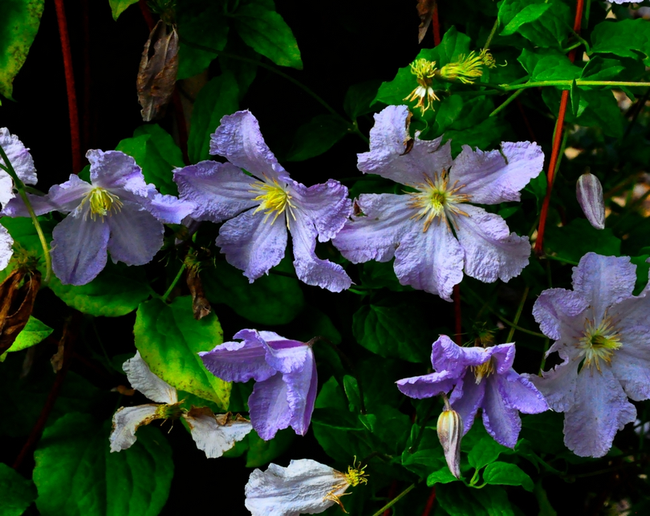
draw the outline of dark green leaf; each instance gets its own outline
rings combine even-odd
[[[0,222],[7,230],[13,239],[15,243],[21,247],[31,255],[39,258],[38,268],[42,275],[45,276],[45,262],[43,252],[43,248],[31,218],[25,217],[9,218],[11,217],[1,217]],[[56,222],[52,220],[49,216],[40,216],[38,219],[45,236],[46,242],[49,244],[52,238],[51,234]],[[11,262],[9,266],[0,272],[0,282],[9,274],[13,268]]]
[[[496,485],[504,485],[521,486],[528,491],[533,491],[534,485],[532,479],[520,468],[514,464],[502,462],[493,462],[487,465],[483,473],[483,479],[487,484]]]
[[[537,4],[530,4],[523,7],[508,23],[503,29],[500,34],[502,36],[507,36],[515,33],[525,24],[533,22],[539,19],[548,9],[553,6],[549,3],[539,3]],[[505,7],[509,7],[510,2],[504,2],[502,5],[502,9]],[[499,15],[500,19],[502,17],[500,9]]]
[[[553,49],[535,49],[535,52],[524,48],[518,60],[529,74],[531,81],[572,80],[580,77],[583,70],[571,62],[565,54]]]
[[[590,59],[582,70],[581,79],[586,80],[601,81],[612,80],[618,76],[625,68],[619,60],[611,59],[606,59],[599,56],[595,56]]]
[[[350,86],[346,94],[344,101],[344,109],[350,118],[354,120],[362,115],[372,112],[373,108],[370,107],[376,96],[381,83],[379,80],[371,80]]]
[[[647,261],[650,257],[650,247],[641,248],[642,255],[633,257],[631,257],[631,262],[637,266],[636,272],[637,278],[634,293],[636,296],[644,289],[648,282],[650,263]]]
[[[591,34],[592,45],[591,50],[595,53],[611,53],[623,57],[639,59],[639,53],[648,58],[650,55],[650,25],[642,17],[634,20],[631,19],[619,21],[613,21],[607,20],[602,22],[595,26]]]
[[[318,115],[305,124],[298,128],[294,138],[293,145],[286,158],[287,161],[302,161],[320,155],[328,150],[349,132],[351,126],[339,118],[332,115],[327,114],[325,115]]]
[[[35,486],[32,481],[24,478],[13,469],[4,463],[0,463],[0,498],[1,502],[0,511],[0,516],[20,516],[31,504],[35,500],[37,495]]]
[[[502,36],[518,33],[533,43],[536,47],[547,47],[562,48],[570,33],[571,13],[569,7],[560,0],[553,0],[549,1],[539,0],[505,0],[500,4],[498,18],[500,23],[504,28]]]
[[[448,470],[441,445],[440,444],[435,427],[426,427],[423,429],[418,425],[413,425],[410,437],[405,446],[405,449],[401,456],[401,463],[405,468],[421,477],[426,477],[430,474],[446,469]],[[416,447],[415,440],[419,438],[420,432],[423,432],[420,440]]]
[[[508,448],[498,443],[489,435],[484,435],[472,448],[468,455],[469,464],[476,469],[480,469],[496,460],[502,452],[508,452]]]
[[[565,227],[548,227],[546,232],[545,243],[549,251],[564,259],[572,261],[577,263],[583,255],[590,251],[603,255],[620,255],[621,241],[613,235],[612,229],[606,228],[602,230],[594,229],[586,219],[575,219]]]
[[[262,57],[246,45],[238,38],[231,38],[226,47],[226,53],[234,55],[240,58],[229,57],[223,54],[219,54],[219,62],[222,72],[229,72],[233,74],[238,84],[239,96],[240,101],[244,96],[254,80],[256,76],[258,67],[257,63]]]
[[[362,286],[370,288],[386,288],[393,291],[407,291],[412,290],[412,287],[401,285],[395,274],[393,267],[393,261],[387,262],[382,262],[370,261],[363,264],[360,275]]]
[[[131,5],[138,3],[138,0],[108,0],[111,8],[113,18],[116,22],[121,13],[127,8]]]
[[[481,489],[471,489],[458,482],[436,486],[437,499],[444,510],[451,516],[515,516],[506,493],[502,488],[487,486]]]
[[[213,60],[217,57],[217,53],[223,51],[227,43],[229,26],[226,18],[223,13],[223,6],[220,1],[207,5],[205,11],[181,16],[178,23],[178,31],[180,40],[178,73],[177,80],[188,78],[198,74],[205,70]],[[215,52],[206,51],[195,47],[190,43],[196,43],[214,50]]]
[[[427,478],[427,486],[431,487],[438,484],[446,484],[458,481],[458,480],[451,472],[447,466],[428,475]]]
[[[278,432],[274,438],[268,441],[262,440],[254,431],[247,435],[249,447],[246,457],[246,467],[251,468],[260,467],[269,463],[289,449],[296,436],[295,432],[291,429],[285,429]]]

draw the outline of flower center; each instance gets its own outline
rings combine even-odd
[[[93,221],[97,219],[98,216],[103,220],[105,216],[110,216],[111,212],[119,212],[123,205],[118,196],[109,192],[105,189],[100,187],[95,187],[85,195],[81,202],[81,206],[88,202],[90,209],[90,216]]]
[[[176,419],[182,415],[185,411],[180,406],[182,401],[177,403],[171,404],[161,404],[157,407],[156,412],[156,419]]]
[[[367,479],[368,475],[365,471],[366,466],[359,467],[353,466],[348,466],[348,472],[344,475],[349,484],[354,487],[360,484],[367,484],[368,480]]]
[[[597,327],[591,319],[585,319],[585,328],[581,338],[578,343],[578,347],[586,352],[583,367],[593,368],[594,366],[600,373],[601,369],[601,361],[608,365],[610,365],[614,351],[622,347],[619,333],[610,317],[605,316],[602,321]]]
[[[436,62],[421,58],[411,63],[411,73],[416,76],[416,80],[419,85],[403,100],[410,101],[419,100],[414,108],[420,108],[423,116],[427,110],[432,109],[432,102],[439,100],[432,87],[432,80],[436,72]]]
[[[285,186],[280,185],[276,179],[273,179],[272,183],[268,182],[258,181],[254,183],[253,188],[250,192],[258,195],[252,199],[255,201],[260,201],[260,205],[255,209],[254,214],[263,210],[265,214],[264,223],[268,220],[270,216],[274,214],[271,224],[286,210],[296,220],[292,210],[296,206],[291,202],[292,197]],[[289,220],[287,217],[286,222],[288,228],[289,226]]]
[[[457,204],[470,201],[470,195],[456,193],[466,185],[459,185],[457,180],[450,188],[447,170],[443,170],[441,174],[435,173],[433,179],[426,177],[425,182],[414,186],[418,191],[414,193],[409,193],[411,199],[408,204],[411,207],[418,210],[411,218],[419,219],[424,219],[424,227],[423,231],[426,232],[434,220],[438,221],[443,220],[449,229],[449,223],[448,218],[452,215],[460,215],[467,216],[467,214],[458,207]]]
[[[471,368],[475,375],[475,381],[477,385],[481,382],[483,378],[485,378],[489,376],[495,372],[495,368],[494,363],[492,357],[488,361],[478,366],[473,366]]]

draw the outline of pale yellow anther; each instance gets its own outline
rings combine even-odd
[[[92,220],[96,220],[98,216],[103,220],[105,216],[110,216],[112,212],[119,212],[123,205],[118,196],[109,192],[105,189],[100,187],[95,187],[85,195],[81,202],[80,207],[87,203],[89,204],[89,212]]]
[[[270,182],[257,181],[253,186],[252,194],[259,194],[252,200],[260,201],[260,205],[255,209],[254,214],[264,210],[265,215],[264,222],[268,220],[271,215],[273,215],[271,222],[272,225],[280,215],[287,211],[295,221],[296,218],[292,210],[296,206],[291,202],[292,197],[287,188],[283,186],[275,179]],[[287,227],[289,227],[289,216],[286,220]]]
[[[337,482],[329,492],[325,495],[324,499],[333,501],[339,505],[343,512],[347,513],[343,504],[339,497],[351,494],[349,493],[342,492],[350,486],[354,487],[360,484],[367,484],[368,480],[367,479],[368,475],[365,471],[366,465],[356,464],[356,456],[354,466],[348,466],[348,473],[335,472],[336,477],[340,478],[340,482]]]
[[[433,108],[433,102],[439,100],[432,87],[432,80],[436,73],[436,62],[421,58],[413,62],[410,66],[412,74],[416,76],[416,80],[419,85],[403,100],[410,101],[417,101],[415,108],[420,108],[422,115],[428,110]]]
[[[585,357],[583,367],[595,368],[601,373],[601,362],[609,366],[611,362],[614,352],[622,346],[620,335],[611,318],[606,315],[597,327],[591,319],[586,319],[583,333],[581,338],[578,342],[578,347],[584,351]]]
[[[483,378],[486,378],[494,373],[496,369],[492,357],[486,362],[477,366],[472,366],[472,369],[475,375],[475,384],[479,385]]]

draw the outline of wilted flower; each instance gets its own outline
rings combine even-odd
[[[518,275],[527,264],[531,250],[528,239],[510,232],[503,218],[470,203],[491,205],[520,199],[520,190],[542,170],[544,156],[539,146],[530,142],[503,143],[498,151],[482,152],[465,145],[457,158],[452,160],[450,144],[441,145],[442,137],[431,141],[410,138],[408,128],[409,113],[407,106],[389,106],[375,116],[376,123],[370,134],[370,152],[359,154],[358,168],[366,173],[374,173],[412,188],[404,194],[362,194],[355,203],[362,214],[354,215],[334,239],[334,244],[353,264],[373,260],[385,262],[395,257],[394,269],[400,283],[438,295],[450,302],[453,286],[461,281],[463,273],[485,282],[507,281]]]
[[[257,382],[248,400],[251,422],[258,435],[265,440],[273,439],[277,431],[291,426],[298,435],[305,435],[310,423],[315,401],[317,388],[317,373],[313,352],[310,344],[286,339],[273,332],[244,329],[234,335],[234,339],[243,339],[243,342],[227,342],[215,347],[212,351],[199,353],[206,368],[219,378],[229,382],[246,382],[252,378]]]
[[[458,81],[464,84],[473,84],[475,80],[483,75],[483,67],[492,68],[497,66],[494,59],[486,48],[477,54],[474,50],[467,55],[463,54],[459,56],[458,61],[450,63],[442,67],[440,71],[440,77],[445,80],[454,81]]]
[[[461,415],[451,408],[447,397],[443,393],[445,406],[438,419],[437,424],[437,434],[441,444],[447,464],[451,472],[456,478],[460,478],[460,453],[461,441],[464,434],[464,427]]]
[[[577,199],[585,216],[592,226],[597,229],[604,229],[605,225],[605,211],[602,186],[598,178],[591,173],[587,172],[579,177],[576,186],[576,193]]]
[[[627,400],[642,401],[650,398],[650,282],[639,296],[632,295],[636,280],[636,266],[630,263],[630,257],[608,257],[588,252],[573,271],[573,291],[557,288],[544,290],[534,305],[533,314],[544,334],[556,341],[546,354],[557,351],[563,362],[540,377],[534,376],[530,378],[545,396],[551,408],[558,412],[565,412],[564,433],[566,446],[578,455],[596,457],[604,456],[611,447],[616,432],[636,419],[636,408]]]
[[[226,256],[228,263],[244,271],[244,275],[252,282],[280,263],[286,251],[288,231],[292,236],[295,271],[300,281],[336,292],[349,288],[351,281],[341,266],[330,261],[319,259],[315,252],[316,241],[325,242],[333,238],[343,226],[351,212],[351,203],[347,196],[347,188],[334,180],[308,188],[290,178],[265,143],[260,131],[258,121],[249,111],[240,111],[224,118],[211,139],[211,153],[226,157],[230,162],[224,164],[206,161],[174,171],[174,179],[178,184],[181,197],[193,201],[197,206],[192,218],[218,223],[226,221],[221,227],[216,242]]]
[[[430,61],[422,58],[413,62],[410,66],[412,74],[416,76],[416,80],[418,85],[404,100],[409,101],[418,101],[414,107],[415,109],[420,108],[422,116],[428,110],[433,108],[433,102],[439,100],[432,87],[432,83],[437,69],[435,61]]]
[[[324,511],[336,503],[343,507],[340,498],[350,486],[354,486],[368,482],[363,468],[350,467],[346,474],[310,459],[291,460],[288,467],[284,468],[272,463],[264,473],[259,468],[253,471],[245,488],[246,499],[245,506],[254,516],[298,516],[302,514],[316,514]]]
[[[252,429],[251,423],[238,415],[224,414],[216,415],[208,408],[193,408],[188,411],[180,406],[176,389],[151,372],[148,366],[137,352],[133,358],[125,362],[123,366],[131,386],[158,404],[147,404],[134,407],[122,407],[113,415],[113,429],[109,438],[111,452],[123,451],[133,445],[136,440],[135,432],[141,426],[146,425],[157,419],[175,419],[181,417],[187,422],[192,436],[198,448],[204,452],[208,458],[217,458],[234,446],[237,441],[241,441]]]
[[[521,428],[521,422],[518,412],[529,414],[539,413],[549,409],[542,395],[528,379],[521,376],[512,369],[515,353],[515,347],[513,343],[484,348],[480,347],[459,347],[444,334],[432,345],[431,363],[435,372],[426,375],[402,379],[397,382],[398,389],[407,396],[418,399],[426,398],[453,391],[449,400],[451,406],[459,415],[464,425],[463,434],[467,433],[472,425],[478,409],[482,407],[483,421],[486,430],[496,441],[505,446],[514,448]]]

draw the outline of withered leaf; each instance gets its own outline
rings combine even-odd
[[[195,319],[199,320],[211,313],[211,306],[205,295],[201,280],[197,269],[190,267],[188,270],[186,281],[192,297],[193,313]]]
[[[164,109],[173,94],[178,68],[178,57],[179,39],[175,27],[171,27],[171,32],[168,32],[168,26],[163,21],[159,20],[145,44],[140,64],[137,80],[138,101],[143,108],[141,112],[144,121],[147,122],[164,115]]]
[[[421,43],[431,23],[433,15],[436,5],[436,0],[418,0],[417,6],[418,14],[421,20],[419,27],[418,38],[418,43]]]
[[[40,288],[41,276],[40,272],[20,267],[12,271],[0,286],[0,354],[4,353],[14,342],[16,338],[25,326],[32,312],[36,296]]]

